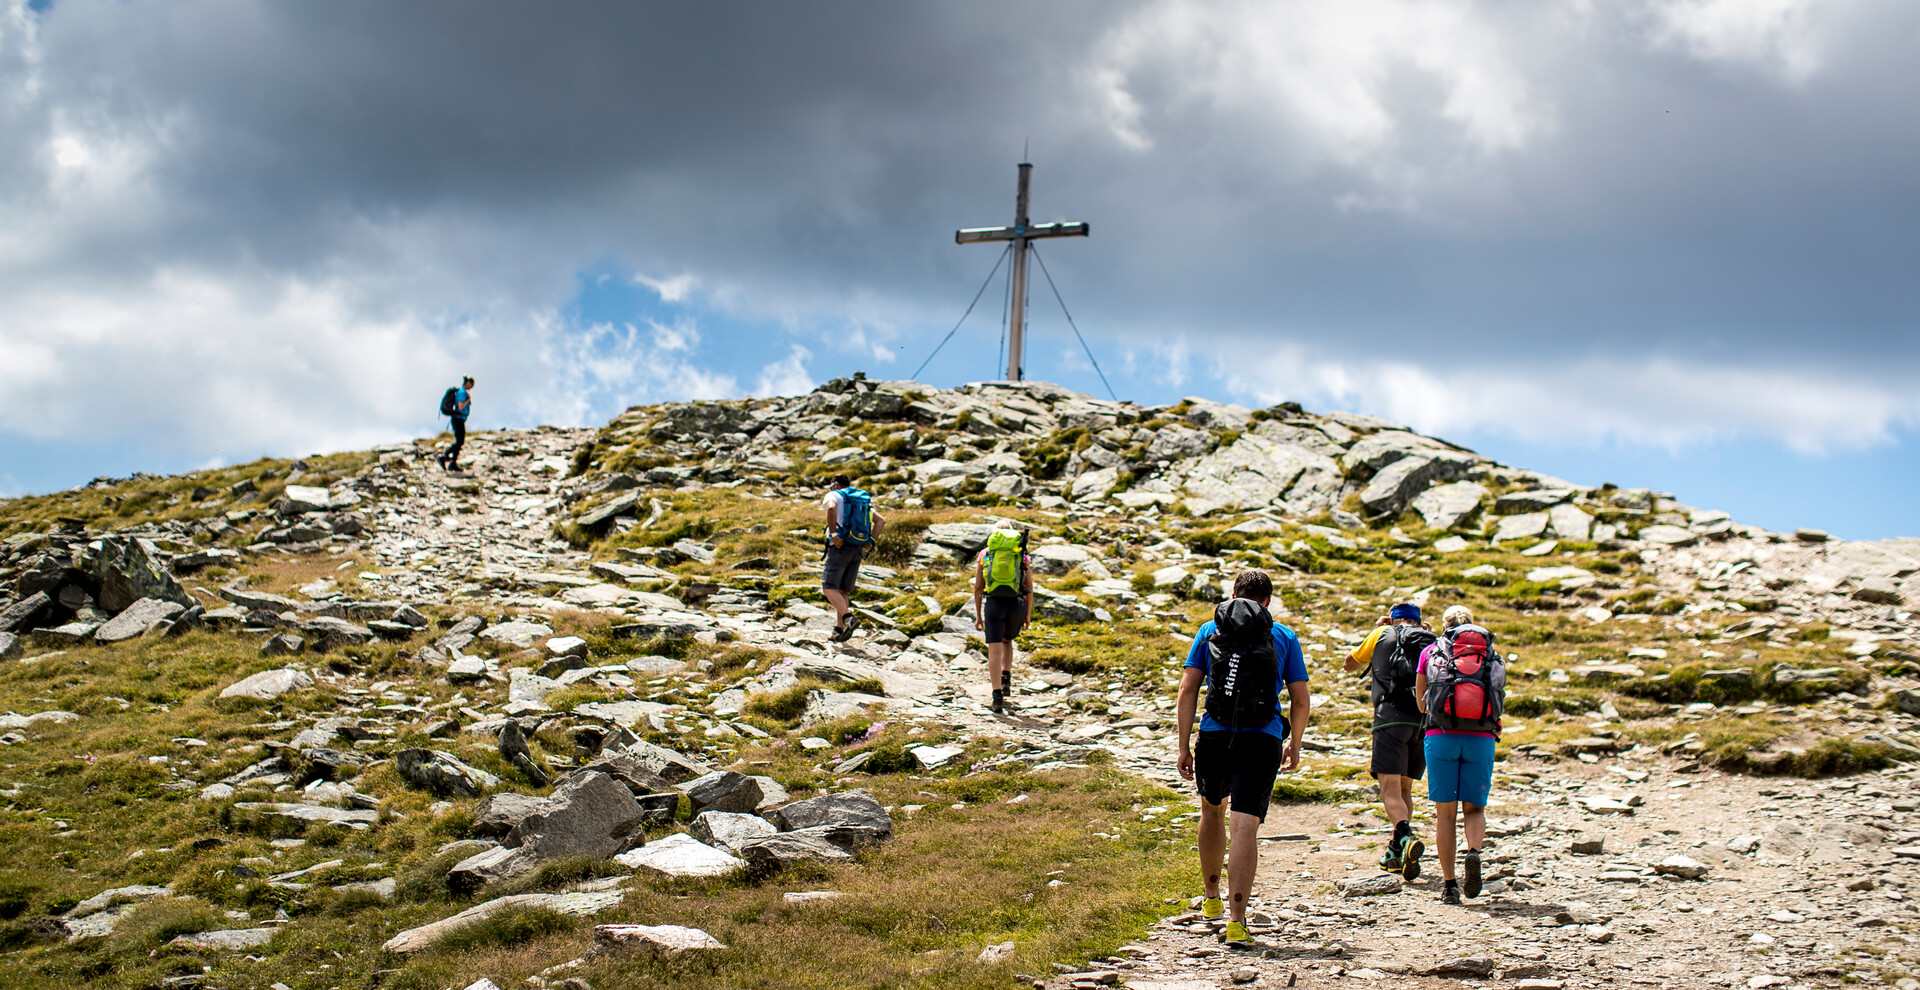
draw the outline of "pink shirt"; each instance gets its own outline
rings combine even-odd
[[[1425,734],[1429,736],[1450,734],[1491,738],[1497,739],[1500,735],[1496,732],[1478,731],[1459,731],[1436,728],[1428,728]],[[1418,672],[1424,674],[1428,667],[1429,660],[1436,654],[1438,644],[1437,642],[1426,647],[1420,655],[1418,663]]]

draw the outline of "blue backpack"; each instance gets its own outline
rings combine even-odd
[[[842,501],[841,521],[836,535],[846,543],[854,545],[869,546],[875,542],[872,530],[872,510],[870,494],[860,489],[849,487],[840,490]]]

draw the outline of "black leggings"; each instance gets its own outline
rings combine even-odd
[[[455,441],[446,454],[447,464],[456,464],[463,447],[466,434],[466,417],[449,417]]]

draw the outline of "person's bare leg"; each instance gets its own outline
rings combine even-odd
[[[1485,807],[1466,804],[1464,811],[1464,817],[1467,848],[1471,850],[1481,849],[1484,843],[1486,824]]]
[[[1231,842],[1228,855],[1229,920],[1245,923],[1246,910],[1257,871],[1258,859],[1258,831],[1262,821],[1254,815],[1236,812],[1230,814],[1231,824]]]
[[[1388,817],[1388,821],[1395,824],[1409,819],[1411,807],[1410,798],[1410,778],[1403,775],[1381,774],[1378,778],[1378,784],[1384,809]]]
[[[1226,825],[1226,809],[1224,804],[1209,804],[1203,797],[1200,803],[1200,816],[1197,839],[1199,857],[1203,874],[1206,897],[1220,897],[1220,871],[1227,844]]]
[[[987,651],[987,664],[990,690],[996,692],[1001,691],[1001,671],[1011,670],[1011,660],[1012,644],[1008,642],[988,644]]]
[[[824,589],[825,596],[837,613],[837,625],[851,609],[851,602],[850,597],[846,592],[836,589]]]
[[[1456,825],[1458,802],[1435,803],[1435,825],[1434,830],[1439,861],[1444,881],[1453,881],[1455,876]],[[1480,821],[1484,831],[1484,815]]]

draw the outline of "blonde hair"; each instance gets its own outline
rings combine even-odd
[[[1450,629],[1456,626],[1473,623],[1474,619],[1472,612],[1466,605],[1457,604],[1447,608],[1442,615],[1443,628]]]

